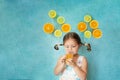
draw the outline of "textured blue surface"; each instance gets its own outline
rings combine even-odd
[[[54,21],[48,17],[48,11],[52,9],[55,9],[59,15],[61,15],[65,17],[67,23],[71,24],[72,28],[72,31],[79,33],[81,37],[84,42],[90,42],[92,46],[92,52],[88,53],[83,46],[80,50],[81,55],[85,55],[87,57],[89,65],[88,70],[88,80],[120,80],[120,63],[119,65],[120,59],[120,30],[120,21],[119,23],[120,17],[120,0],[0,0],[0,80],[8,80],[8,79],[12,80],[19,79],[24,80],[22,79],[35,80],[57,80],[58,78],[53,74],[53,70],[56,63],[57,58],[64,53],[64,51],[62,47],[59,51],[54,51],[53,47],[55,43],[62,43],[62,38],[56,38],[52,35],[48,35],[44,33],[42,29],[44,24],[47,22],[52,22],[54,25]],[[101,28],[103,32],[103,36],[102,38],[97,40],[92,38],[90,39],[85,39],[82,34],[77,31],[76,27],[78,22],[83,20],[83,18],[85,14],[91,14],[93,18],[99,21],[100,25],[99,27]]]

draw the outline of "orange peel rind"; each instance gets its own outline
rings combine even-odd
[[[92,34],[94,38],[98,38],[97,39],[102,37],[102,31],[100,29],[96,29],[94,30],[93,30]]]
[[[66,56],[66,61],[68,59],[72,59],[73,58],[73,54],[71,53],[67,53]]]
[[[70,24],[63,24],[61,28],[63,32],[67,32],[65,33],[70,32],[71,28]]]
[[[96,20],[92,20],[90,23],[90,28],[95,29],[97,29],[99,25],[98,21]]]
[[[44,32],[49,34],[53,32],[54,30],[54,25],[50,23],[46,23],[45,25],[44,23],[43,30]]]
[[[79,22],[78,25],[78,29],[80,32],[84,32],[87,28],[87,26],[85,22]]]

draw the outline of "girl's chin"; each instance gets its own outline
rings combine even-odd
[[[72,54],[75,56],[79,54],[77,53]]]
[[[69,53],[71,52],[65,54],[71,54],[75,55],[79,53],[71,53],[73,52]]]

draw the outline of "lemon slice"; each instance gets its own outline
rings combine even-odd
[[[101,38],[102,36],[102,31],[100,29],[97,29],[93,30],[92,34],[94,38]]]
[[[85,15],[84,18],[85,23],[86,22],[90,22],[92,19],[93,18],[89,15]]]
[[[50,10],[48,14],[50,18],[55,18],[56,16],[56,11],[54,10]]]
[[[70,24],[63,24],[61,28],[63,32],[70,32],[71,28]]]
[[[57,21],[59,24],[63,24],[65,22],[65,18],[63,16],[59,16],[57,19]]]
[[[62,34],[61,30],[55,30],[54,35],[56,37],[61,37],[62,35]]]
[[[44,32],[49,34],[53,32],[54,30],[54,25],[50,23],[46,23],[45,25],[44,23],[43,30]]]
[[[87,26],[85,22],[82,22],[78,23],[78,29],[80,32],[84,32],[87,28]]]
[[[97,20],[92,20],[90,23],[90,27],[93,29],[99,28],[98,27],[99,24]]]
[[[91,38],[91,32],[87,30],[87,31],[84,32],[84,36],[87,38]]]

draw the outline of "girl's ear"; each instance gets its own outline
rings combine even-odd
[[[82,45],[83,44],[79,44],[79,49]]]

